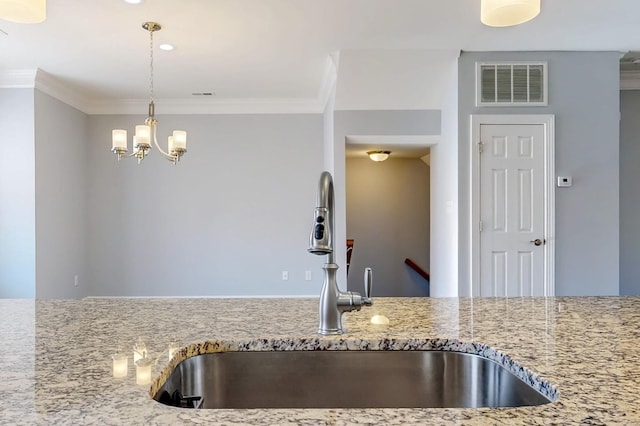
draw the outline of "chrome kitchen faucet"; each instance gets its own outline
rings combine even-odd
[[[334,231],[334,191],[332,175],[327,171],[323,171],[319,181],[317,200],[317,206],[314,211],[314,224],[311,232],[309,252],[318,255],[328,255],[327,262],[323,265],[324,275],[324,280],[319,303],[319,320],[318,333],[324,335],[343,334],[342,317],[343,312],[359,311],[363,305],[371,306],[373,302],[371,297],[372,275],[370,267],[365,270],[365,297],[361,296],[359,292],[343,292],[338,288],[336,274],[339,267],[335,262],[333,237]]]

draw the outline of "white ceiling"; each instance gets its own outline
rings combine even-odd
[[[346,136],[345,152],[346,158],[368,158],[367,152],[374,150],[389,150],[394,158],[422,158],[430,153],[430,147],[440,141],[440,136]]]
[[[115,102],[127,99],[145,99],[148,94],[148,33],[140,27],[144,21],[158,21],[164,28],[155,35],[156,43],[170,42],[177,48],[171,52],[156,51],[155,89],[157,99],[192,99],[193,92],[215,92],[216,101],[306,100],[319,98],[326,71],[326,60],[331,53],[346,49],[456,49],[472,51],[513,50],[640,50],[639,0],[542,0],[542,13],[531,22],[512,28],[489,28],[480,23],[479,0],[145,0],[139,5],[130,5],[121,0],[48,0],[47,20],[41,24],[16,24],[0,20],[0,49],[0,73],[11,70],[41,68],[87,99]]]

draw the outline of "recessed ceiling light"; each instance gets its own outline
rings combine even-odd
[[[142,3],[143,0],[123,0],[127,3],[132,4],[138,4]]]
[[[173,45],[166,43],[164,43],[159,45],[159,48],[164,51],[170,51],[174,50],[174,46]]]

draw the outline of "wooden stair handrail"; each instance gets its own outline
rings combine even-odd
[[[347,239],[347,250],[346,248],[347,261],[346,268],[347,272],[347,276],[348,276],[351,259],[352,254],[354,245],[354,240],[352,239]]]
[[[424,270],[409,258],[406,258],[404,262],[406,264],[421,276],[428,281],[430,280],[430,276],[429,273]]]

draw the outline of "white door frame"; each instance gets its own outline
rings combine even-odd
[[[488,115],[472,115],[470,117],[470,179],[471,197],[470,202],[471,208],[470,223],[471,245],[470,243],[471,297],[479,297],[480,271],[480,180],[479,153],[480,129],[482,124],[507,125],[544,125],[544,197],[545,201],[544,212],[545,230],[544,228],[545,250],[544,292],[545,296],[555,296],[555,288],[555,191],[555,115],[514,115],[510,114]]]

